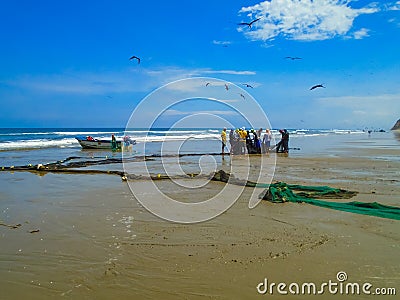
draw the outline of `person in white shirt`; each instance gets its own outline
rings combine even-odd
[[[270,149],[270,144],[272,139],[272,135],[270,130],[268,129],[266,129],[265,133],[262,139],[262,153],[269,153]]]

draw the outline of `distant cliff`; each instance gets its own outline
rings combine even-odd
[[[391,129],[392,130],[400,130],[400,118],[396,123]]]

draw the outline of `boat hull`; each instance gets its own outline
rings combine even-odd
[[[76,138],[83,149],[108,149],[112,150],[113,149],[112,145],[111,140],[87,140]],[[117,141],[117,149],[121,149],[121,141]]]

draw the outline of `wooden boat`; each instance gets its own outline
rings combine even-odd
[[[85,149],[108,149],[112,150],[117,149],[121,149],[121,146],[126,143],[123,141],[116,141],[116,147],[113,147],[112,142],[111,140],[95,139],[87,137],[75,137],[81,146]],[[136,141],[129,140],[128,142],[128,146],[136,144]]]

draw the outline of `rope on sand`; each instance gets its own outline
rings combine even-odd
[[[71,164],[66,165],[52,163],[47,165],[33,165],[14,167],[1,168],[2,171],[27,171],[41,174],[49,172],[56,173],[83,174],[100,174],[119,175],[122,180],[170,180],[180,178],[189,179],[208,178],[209,180],[243,186],[250,187],[265,188],[265,190],[260,196],[262,199],[277,203],[287,202],[302,203],[306,203],[322,207],[343,211],[367,215],[396,220],[400,220],[400,207],[396,207],[384,205],[374,202],[372,203],[355,201],[346,203],[317,200],[320,199],[342,198],[347,199],[354,196],[358,193],[356,192],[333,188],[326,186],[311,186],[291,185],[281,182],[266,184],[243,180],[236,178],[232,175],[221,170],[212,173],[208,175],[193,173],[182,175],[171,176],[164,174],[150,174],[149,176],[130,174],[120,171],[90,170],[70,169]],[[74,167],[81,166],[79,167],[88,166],[81,164],[77,165],[72,164]],[[0,225],[7,226],[9,225],[0,223]],[[112,159],[112,164],[116,161]],[[109,159],[107,163],[111,163]]]

